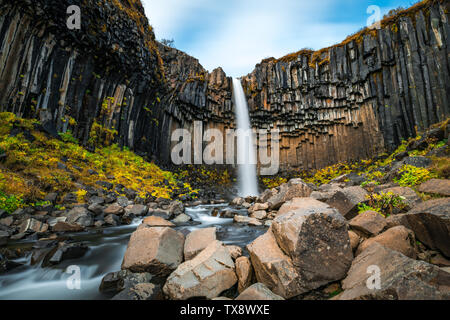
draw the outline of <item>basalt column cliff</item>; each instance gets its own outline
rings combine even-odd
[[[346,160],[366,158],[396,147],[402,139],[415,135],[416,130],[420,131],[434,123],[444,120],[450,115],[450,75],[449,62],[450,30],[448,23],[449,1],[425,1],[393,17],[382,20],[381,29],[366,29],[350,37],[340,44],[315,52],[305,50],[288,55],[278,60],[270,58],[257,65],[255,70],[243,79],[247,92],[253,126],[261,128],[278,127],[282,131],[281,152],[281,163],[287,168],[313,169]]]
[[[116,143],[165,162],[170,162],[171,134],[177,128],[193,129],[195,120],[203,121],[203,128],[216,128],[222,131],[235,126],[231,80],[220,67],[209,73],[193,57],[157,42],[139,0],[66,1],[62,0],[0,0],[0,108],[26,117],[39,119],[46,130],[53,133],[70,131],[82,144],[93,147],[107,143]],[[383,21],[380,29],[366,29],[335,46],[314,52],[306,50],[277,59],[264,59],[252,73],[241,79],[248,99],[252,124],[255,129],[279,128],[281,132],[281,168],[287,170],[315,169],[341,161],[367,158],[394,148],[400,140],[450,116],[450,99],[448,1],[428,0]],[[71,4],[81,7],[81,30],[69,30],[66,25],[67,9]]]

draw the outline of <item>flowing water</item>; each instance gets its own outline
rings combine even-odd
[[[122,261],[131,233],[135,231],[141,220],[136,220],[132,225],[106,228],[71,235],[75,241],[82,242],[88,246],[89,250],[82,258],[67,260],[58,265],[52,267],[42,268],[38,265],[31,265],[31,252],[24,257],[15,261],[25,264],[0,276],[0,300],[15,299],[35,299],[39,300],[56,299],[71,299],[76,300],[87,299],[91,300],[98,299],[107,299],[111,298],[100,293],[98,289],[104,274],[120,270]],[[233,223],[233,219],[228,219],[212,216],[213,209],[223,210],[230,209],[227,205],[204,205],[186,208],[186,213],[193,218],[194,224],[175,228],[184,234],[200,228],[217,227],[217,238],[228,245],[237,245],[243,247],[265,232],[267,228],[261,227],[251,227]],[[79,266],[81,273],[81,290],[70,290],[67,286],[67,281],[71,274],[66,273],[67,267],[72,265]],[[11,247],[31,247],[34,242],[20,241],[16,243],[7,244]]]
[[[239,196],[244,197],[258,195],[256,157],[255,142],[255,138],[251,127],[247,102],[243,88],[239,79],[233,79],[233,90],[235,106],[236,121],[238,132],[237,142],[238,168]]]

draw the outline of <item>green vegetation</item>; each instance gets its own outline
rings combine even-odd
[[[416,186],[433,178],[438,178],[437,174],[431,172],[425,168],[420,168],[410,165],[405,165],[399,170],[400,178],[394,180],[394,182],[398,184],[403,187],[412,187]]]
[[[23,201],[21,198],[14,195],[7,195],[1,191],[0,192],[0,210],[4,210],[8,213],[12,213],[19,208],[23,206]]]
[[[178,175],[162,170],[153,163],[147,162],[142,158],[126,148],[121,149],[115,144],[107,145],[115,133],[109,132],[105,133],[97,128],[104,128],[98,124],[94,129],[95,137],[94,141],[98,147],[95,152],[90,152],[78,144],[70,132],[60,134],[61,140],[51,138],[35,128],[37,121],[18,118],[13,113],[0,113],[0,148],[5,154],[0,165],[0,208],[10,212],[23,205],[39,204],[46,194],[50,192],[57,192],[62,196],[67,193],[75,191],[79,202],[84,202],[85,190],[79,190],[79,183],[97,188],[96,181],[108,181],[115,186],[120,184],[127,188],[135,190],[139,197],[145,198],[150,195],[163,198],[170,199],[173,190],[179,186]],[[188,184],[184,184],[188,194],[193,195],[196,191]],[[13,127],[22,131],[14,136],[9,136]],[[89,173],[90,168],[95,170],[97,174]]]
[[[368,201],[368,205],[366,204],[360,204],[358,207],[360,213],[367,211],[374,211],[380,213],[384,217],[386,217],[393,214],[394,209],[402,210],[406,208],[407,204],[405,202],[405,198],[401,196],[395,194],[391,192],[384,193],[383,192],[379,194],[372,193],[367,196]]]

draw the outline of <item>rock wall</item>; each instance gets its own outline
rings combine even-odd
[[[140,1],[116,0],[92,0],[76,1],[54,0],[1,0],[0,5],[0,105],[2,110],[13,112],[21,116],[40,119],[51,130],[59,132],[70,130],[85,145],[90,145],[91,129],[95,128],[97,136],[109,136],[111,140],[143,152],[151,149],[150,140],[158,129],[152,116],[143,108],[156,104],[159,94],[164,90],[163,69],[153,32],[149,25]],[[81,9],[81,30],[68,30],[66,23],[68,18],[67,9],[70,5],[78,5]]]
[[[192,132],[194,120],[202,121],[204,129],[216,128],[223,132],[234,125],[231,79],[219,68],[209,73],[193,57],[157,42],[139,0],[73,0],[0,0],[0,110],[13,112],[21,116],[38,118],[57,133],[69,131],[85,145],[94,146],[98,136],[165,162],[170,162],[171,134],[175,129],[186,128]],[[258,64],[252,73],[241,79],[249,101],[251,120],[256,129],[281,129],[281,169],[286,170],[316,169],[338,162],[366,158],[393,148],[403,139],[449,116],[450,86],[448,1],[427,0],[396,16],[383,21],[381,30],[364,30],[348,38],[341,44],[315,52],[304,50],[279,59],[269,58]],[[66,25],[68,5],[80,5],[82,30],[69,30]]]
[[[277,59],[271,58],[263,60],[252,73],[242,79],[248,98],[253,127],[262,128],[278,128],[282,131],[281,148],[281,162],[285,169],[312,169],[343,161],[367,158],[387,150],[395,149],[401,140],[412,136],[425,128],[450,116],[450,67],[449,63],[450,33],[448,22],[449,1],[425,1],[395,16],[382,20],[381,29],[366,29],[348,38],[341,44],[315,52],[305,50]]]

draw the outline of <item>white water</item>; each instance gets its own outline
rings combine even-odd
[[[235,105],[235,110],[237,126],[237,130],[242,130],[242,132],[238,133],[237,142],[238,162],[237,160],[238,169],[239,196],[243,197],[250,196],[256,196],[259,194],[257,184],[256,152],[254,144],[254,135],[251,129],[250,121],[247,102],[241,83],[239,79],[233,79],[233,89]],[[243,132],[249,133],[246,135],[241,133]]]

